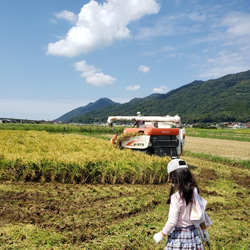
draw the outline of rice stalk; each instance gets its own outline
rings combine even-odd
[[[77,135],[50,134],[43,131],[9,131],[5,130],[0,132],[0,138],[3,143],[0,146],[1,153],[0,162],[0,180],[13,180],[51,182],[74,183],[136,183],[140,184],[149,183],[158,183],[163,181],[166,174],[165,167],[168,160],[128,150],[120,150],[114,147],[106,140]]]

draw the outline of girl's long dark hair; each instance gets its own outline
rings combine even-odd
[[[196,187],[199,193],[198,186],[189,169],[187,168],[180,168],[182,169],[178,169],[170,173],[170,179],[172,179],[172,185],[167,203],[170,204],[171,200],[171,196],[177,187],[181,198],[185,200],[187,205],[191,202],[193,195],[193,191],[194,187]]]

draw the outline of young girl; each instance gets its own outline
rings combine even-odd
[[[168,203],[170,206],[168,220],[164,227],[162,231],[154,235],[154,239],[157,244],[167,236],[168,236],[168,240],[166,244],[165,249],[196,249],[194,250],[204,249],[201,238],[202,238],[204,242],[209,242],[209,235],[206,229],[207,226],[211,224],[211,221],[207,215],[204,217],[208,217],[208,222],[204,222],[200,225],[202,230],[199,231],[204,235],[199,235],[197,228],[194,225],[193,221],[190,220],[190,216],[193,202],[193,198],[198,194],[198,187],[185,161],[179,159],[175,159],[170,161],[168,165],[168,181],[172,181],[172,186],[170,192]]]

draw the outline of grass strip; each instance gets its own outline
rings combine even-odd
[[[90,134],[103,134],[120,133],[123,131],[124,127],[120,126],[117,126],[112,128],[107,126],[95,125],[86,125],[64,124],[23,124],[7,123],[3,123],[1,124],[0,125],[0,130],[23,130],[27,131],[31,130],[36,131],[46,131],[52,133],[77,133],[89,135]]]
[[[217,139],[226,140],[243,141],[250,142],[250,129],[239,129],[235,130],[231,129],[212,129],[186,128],[186,134],[187,136],[196,137]]]
[[[183,154],[183,156],[191,156],[197,158],[214,162],[230,165],[230,166],[241,167],[248,169],[250,169],[250,161],[248,160],[238,161],[240,160],[233,160],[226,158],[218,156],[214,156],[202,153],[196,153],[186,150],[185,150]]]

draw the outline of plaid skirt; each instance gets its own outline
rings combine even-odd
[[[192,225],[193,226],[178,228],[177,226],[168,237],[168,240],[165,247],[165,250],[176,249],[176,250],[179,249],[198,250],[204,250],[203,245],[197,229]]]

